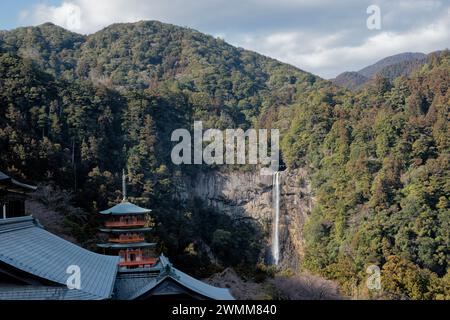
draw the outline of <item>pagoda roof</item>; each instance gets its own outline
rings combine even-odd
[[[97,244],[98,247],[103,248],[118,249],[137,248],[146,248],[155,247],[157,243],[153,243],[141,242],[139,243],[129,243],[119,244],[111,243]]]
[[[153,229],[149,227],[145,227],[143,228],[125,229],[114,229],[104,228],[100,228],[100,231],[106,233],[124,233],[143,232],[148,232],[152,230]]]
[[[129,202],[125,201],[107,210],[102,211],[99,213],[106,215],[131,215],[136,214],[136,215],[149,213],[153,210],[149,209],[143,208]]]
[[[16,218],[12,218],[0,220],[0,262],[12,268],[25,273],[39,280],[42,284],[41,286],[23,287],[0,287],[0,299],[10,299],[19,300],[23,299],[80,300],[84,299],[93,300],[109,299],[112,293],[118,268],[119,257],[102,255],[91,252],[82,248],[44,230],[37,220],[31,216]],[[67,268],[74,265],[79,266],[81,271],[81,289],[68,290],[67,281],[70,276],[67,272]],[[46,283],[51,283],[51,286],[45,286]]]
[[[0,171],[0,185],[4,185],[8,190],[21,193],[28,192],[36,191],[37,187],[36,186],[32,186],[18,181],[12,178],[4,173]]]

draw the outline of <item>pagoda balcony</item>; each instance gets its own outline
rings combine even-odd
[[[135,243],[144,242],[145,240],[146,239],[142,236],[122,236],[124,237],[116,238],[109,238],[109,242],[114,243]]]
[[[156,264],[158,260],[156,259],[158,258],[145,258],[139,261],[123,261],[119,262],[119,266],[122,267],[135,267],[152,266]]]
[[[126,227],[124,228],[131,227],[143,227],[146,225],[146,221],[142,220],[133,220],[131,221],[109,221],[105,223],[105,226],[109,228],[119,227]]]

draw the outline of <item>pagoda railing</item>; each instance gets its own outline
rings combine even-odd
[[[129,221],[123,220],[125,221],[107,221],[105,224],[106,227],[143,227],[146,225],[146,221],[142,220],[133,220]]]
[[[157,258],[145,258],[141,260],[129,261],[123,261],[119,262],[119,266],[122,267],[135,267],[152,265],[156,264],[157,260]]]
[[[131,243],[142,242],[146,239],[142,236],[121,236],[118,238],[109,238],[109,242],[116,243]]]

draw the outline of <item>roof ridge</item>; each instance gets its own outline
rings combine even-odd
[[[36,227],[43,228],[39,221],[32,216],[23,216],[25,217],[8,218],[4,219],[0,219],[0,233],[4,233],[27,228]]]

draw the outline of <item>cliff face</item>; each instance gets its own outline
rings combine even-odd
[[[274,217],[273,200],[273,187],[272,176],[261,176],[258,171],[252,172],[234,172],[225,173],[214,172],[206,173],[201,173],[192,178],[185,178],[180,182],[177,197],[182,200],[191,197],[197,197],[202,199],[210,206],[235,217],[251,218],[258,222],[264,233],[267,245],[265,252],[261,253],[267,261],[270,261],[270,249],[273,231],[272,221]],[[306,171],[301,169],[284,171],[281,176],[280,189],[280,264],[282,268],[288,268],[298,269],[301,263],[304,250],[303,227],[312,207],[312,199],[310,185]]]

